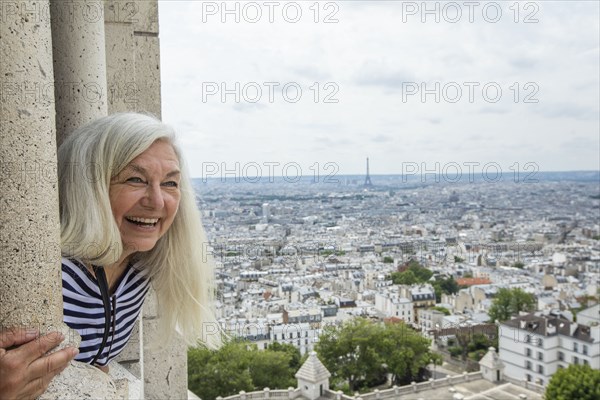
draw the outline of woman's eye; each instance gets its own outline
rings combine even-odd
[[[144,182],[141,178],[137,177],[131,177],[126,180],[127,182],[136,183],[144,183]]]
[[[169,181],[162,184],[165,186],[177,188],[179,186],[178,182],[173,181]]]

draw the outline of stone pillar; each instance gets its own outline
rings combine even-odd
[[[66,136],[77,128],[97,118],[107,115],[106,53],[105,48],[104,17],[104,6],[102,1],[77,1],[51,0],[50,7],[52,30],[53,53],[55,84],[57,141],[59,145]]]
[[[26,1],[2,2],[2,19],[0,27],[0,83],[2,88],[0,102],[0,243],[0,329],[17,326],[38,328],[42,334],[55,330],[63,332],[67,338],[62,346],[79,344],[80,337],[63,323],[62,284],[60,262],[60,233],[56,168],[56,136],[51,35],[48,0]],[[46,393],[40,398],[47,399],[116,398],[116,387],[104,373],[89,365],[73,362],[71,366],[54,379]]]
[[[28,8],[37,6],[33,2],[9,3],[13,8],[15,15],[4,15],[0,29],[0,77],[2,84],[2,96],[0,106],[0,164],[2,168],[0,175],[1,196],[0,205],[0,320],[3,327],[32,325],[44,331],[50,328],[59,328],[62,324],[62,288],[59,264],[60,256],[55,134],[53,98],[53,84],[50,25],[48,20],[28,19],[24,16]],[[48,1],[35,2],[40,6]]]
[[[106,0],[104,4],[106,42],[108,95],[108,108],[110,113],[128,111],[148,112],[160,118],[161,113],[160,70],[160,50],[158,22],[158,2],[154,0]]]
[[[152,349],[156,343],[158,325],[160,321],[157,311],[157,300],[154,290],[150,290],[144,303],[142,328],[143,332],[143,373],[145,398],[150,400],[175,399],[186,399],[188,390],[187,367],[187,346],[181,339],[176,338],[169,344],[169,348],[159,351]]]

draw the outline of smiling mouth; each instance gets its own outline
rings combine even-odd
[[[156,225],[160,219],[158,218],[150,218],[130,217],[125,217],[126,220],[131,223],[140,226],[151,227],[156,226]]]

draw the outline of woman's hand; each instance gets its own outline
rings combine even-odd
[[[44,355],[64,340],[64,336],[57,331],[38,338],[38,330],[27,330],[14,328],[0,332],[0,391],[2,399],[34,399],[44,392],[53,378],[67,367],[69,363],[78,353],[78,349],[69,347],[48,355]]]

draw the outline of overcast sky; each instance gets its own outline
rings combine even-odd
[[[371,174],[400,174],[410,161],[431,169],[457,164],[467,172],[466,163],[497,163],[503,171],[530,163],[541,171],[600,170],[600,104],[599,3],[595,1],[481,2],[426,2],[433,12],[427,15],[420,2],[383,1],[289,2],[226,2],[229,10],[239,9],[227,15],[220,2],[184,1],[159,2],[163,120],[176,128],[194,177],[202,177],[217,168],[235,169],[236,161],[242,174],[255,175],[259,165],[263,175],[281,176],[284,165],[291,163],[306,176],[316,173],[364,174],[366,157],[370,158]]]

